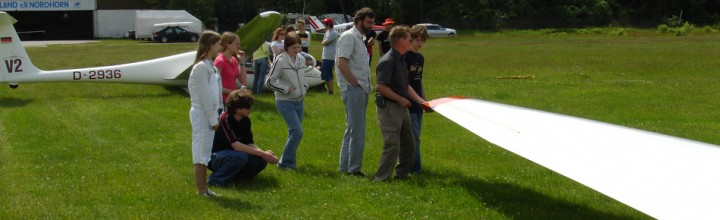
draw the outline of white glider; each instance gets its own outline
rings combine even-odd
[[[600,192],[653,217],[660,219],[720,219],[720,146],[713,145],[666,135],[585,119],[485,101],[459,98],[443,98],[428,102],[430,106],[437,112],[488,141]]]
[[[0,11],[0,59],[4,66],[0,67],[0,82],[8,82],[11,88],[18,88],[18,83],[35,82],[98,82],[121,83],[153,84],[175,86],[186,86],[191,66],[194,60],[196,52],[192,51],[170,56],[132,63],[108,66],[48,71],[41,70],[34,66],[21,43],[13,24],[17,22],[14,18],[5,12]],[[241,49],[247,51],[254,51],[262,45],[267,37],[280,23],[281,15],[277,12],[263,12],[254,18],[238,31],[241,41]],[[315,86],[324,83],[320,78],[320,71],[309,66],[305,71],[307,81],[310,86]],[[252,82],[254,74],[250,72],[247,76],[248,82]],[[247,83],[251,87],[251,83]]]

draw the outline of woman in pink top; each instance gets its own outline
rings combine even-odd
[[[226,100],[229,93],[237,89],[236,79],[240,81],[242,85],[241,89],[245,89],[246,82],[246,78],[244,69],[244,65],[239,65],[239,62],[244,63],[245,57],[245,53],[239,50],[240,40],[238,35],[230,32],[226,32],[222,34],[220,42],[222,50],[221,54],[215,58],[214,64],[220,73],[222,80],[222,93],[223,103]]]

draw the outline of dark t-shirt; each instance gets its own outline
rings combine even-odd
[[[372,58],[373,49],[372,47],[368,47],[368,43],[373,40],[377,37],[377,33],[376,35],[375,31],[369,31],[365,36],[364,42],[368,51],[369,54]]]
[[[389,32],[387,31],[382,31],[377,37],[377,41],[381,42],[380,43],[380,47],[383,54],[387,53],[391,48],[389,36]]]
[[[298,33],[297,35],[299,39],[298,40],[308,39],[309,37],[310,36],[306,33]]]
[[[422,92],[422,78],[423,70],[424,58],[422,54],[411,52],[413,51],[408,51],[405,55],[405,60],[407,64],[409,77],[408,76],[409,84],[418,95],[424,98]],[[408,109],[412,113],[423,113],[422,107],[419,103],[412,102],[412,106]]]
[[[396,50],[392,49],[389,52],[382,56],[378,62],[376,70],[377,84],[383,84],[391,88],[392,91],[401,96],[409,100],[409,95],[407,91],[408,83],[408,69],[405,60],[404,56],[401,56]]]
[[[231,144],[236,141],[245,144],[254,144],[253,135],[251,129],[251,122],[249,117],[243,117],[240,121],[236,120],[233,116],[228,114],[227,112],[223,112],[220,116],[220,121],[219,126],[215,133],[213,145],[212,152],[218,152],[223,150],[232,149]]]

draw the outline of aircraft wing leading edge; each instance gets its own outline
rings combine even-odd
[[[275,29],[280,26],[281,19],[282,17],[280,13],[273,11],[268,11],[260,14],[253,19],[235,33],[240,37],[240,49],[246,52],[246,57],[248,57],[258,49],[268,39]]]
[[[653,217],[663,219],[720,219],[720,211],[717,207],[720,201],[720,146],[713,145],[666,135],[585,119],[485,101],[480,100],[456,98],[442,98],[430,102],[430,106],[437,112],[488,141],[600,192]]]

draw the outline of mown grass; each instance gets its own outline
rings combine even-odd
[[[189,98],[181,89],[147,85],[77,83],[21,84],[17,90],[2,89],[0,93],[0,186],[0,219],[70,218],[205,218],[224,219],[247,218],[334,218],[387,219],[423,218],[438,219],[642,219],[649,217],[619,202],[487,142],[437,114],[426,114],[422,139],[424,174],[405,181],[374,183],[368,178],[347,177],[336,173],[340,142],[344,126],[344,110],[339,95],[330,96],[320,91],[310,93],[305,104],[304,137],[298,152],[299,172],[282,172],[271,166],[254,180],[231,188],[216,189],[224,197],[217,199],[204,199],[195,195],[190,152]],[[606,35],[577,35],[551,36],[517,32],[466,34],[454,39],[430,39],[423,50],[426,57],[425,80],[429,97],[462,96],[483,99],[609,122],[720,145],[720,116],[717,109],[720,92],[715,88],[719,80],[720,35],[610,37]],[[98,43],[27,48],[34,63],[43,70],[124,63],[192,50],[193,44],[162,45],[121,40],[108,40]],[[266,94],[260,96],[252,114],[255,138],[259,146],[281,153],[286,134],[286,126],[274,107],[273,96]],[[371,104],[368,108],[368,126],[363,171],[374,175],[382,145],[374,108]],[[531,75],[532,79],[497,79],[498,76]],[[321,50],[318,42],[312,45],[311,53],[319,57]]]

